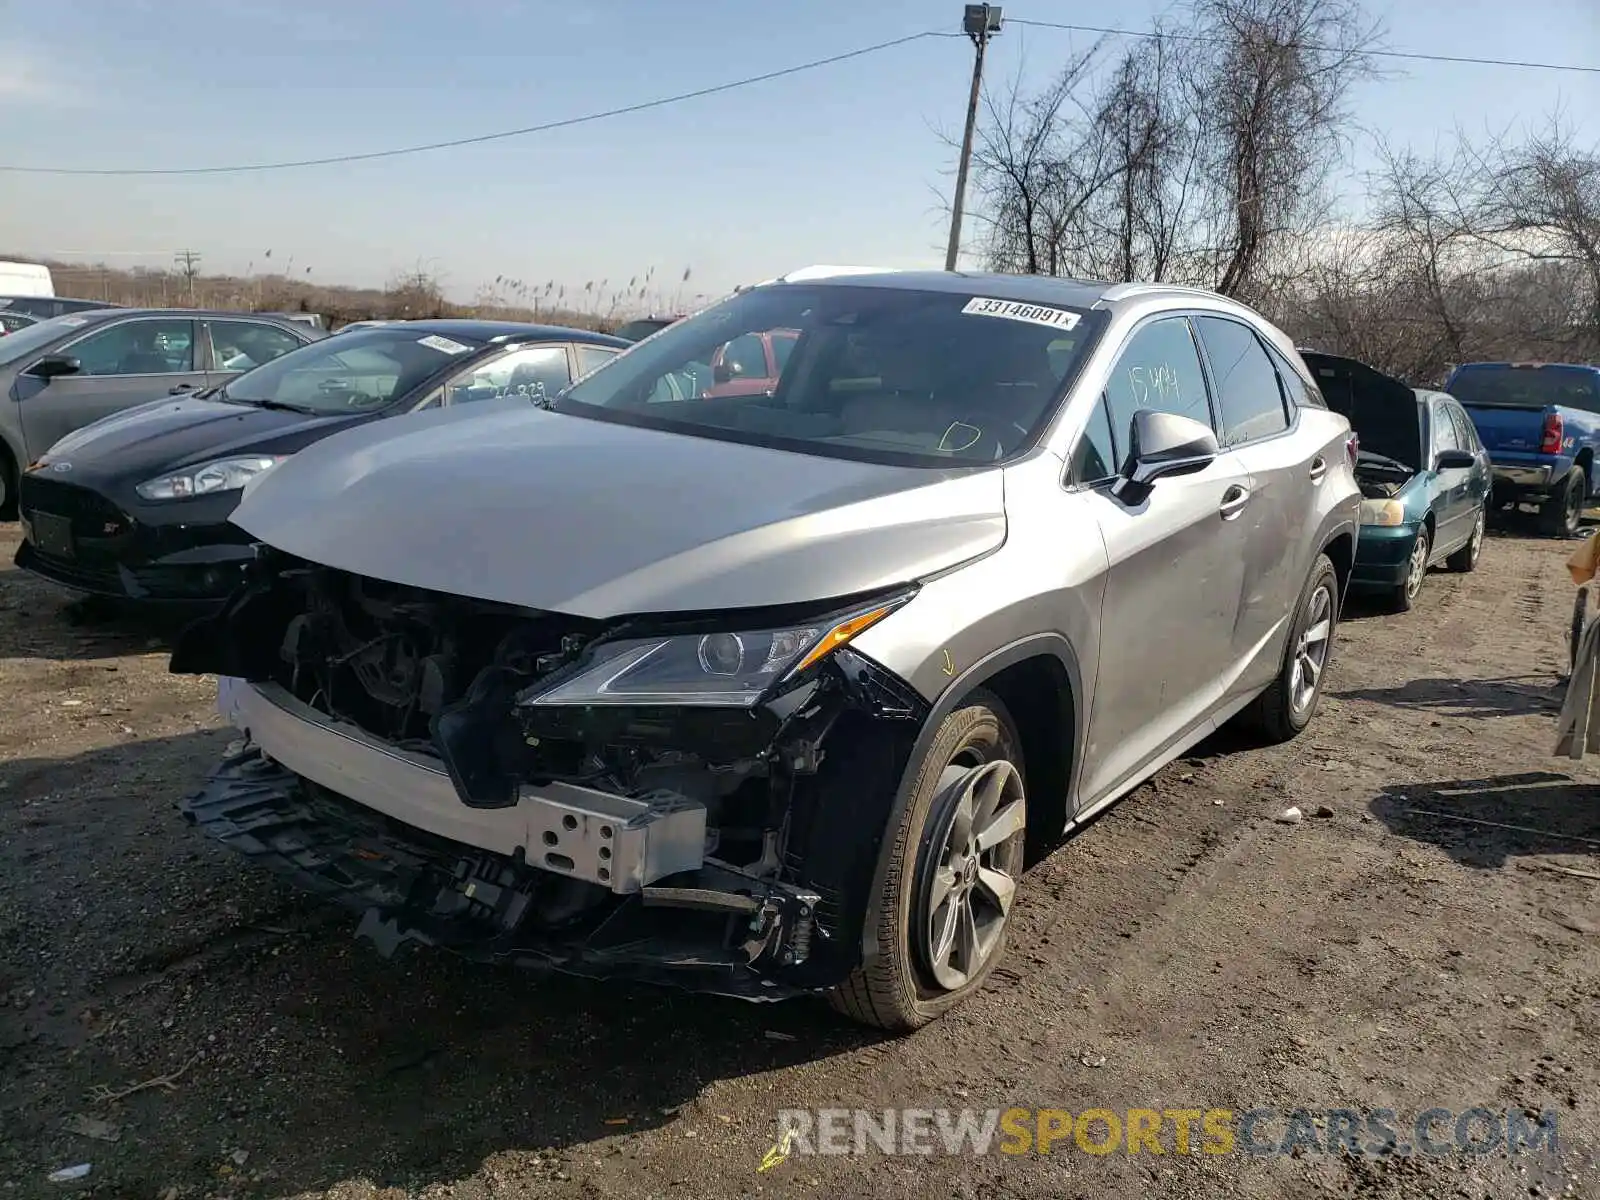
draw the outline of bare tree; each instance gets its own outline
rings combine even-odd
[[[1073,61],[1040,95],[990,100],[974,163],[981,215],[989,223],[989,259],[1001,269],[1205,283],[1230,294],[1258,293],[1283,243],[1305,232],[1323,214],[1324,185],[1344,146],[1349,90],[1370,73],[1376,29],[1364,23],[1357,0],[1197,0],[1187,24],[1164,24],[1097,72],[1100,45]]]

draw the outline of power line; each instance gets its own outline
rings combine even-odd
[[[1363,52],[1374,57],[1419,61],[1509,67],[1600,74],[1600,66],[1458,56],[1389,50],[1370,50]],[[1007,22],[1014,25],[1151,40],[1165,38],[1220,45],[1223,40],[1199,34],[1166,33],[1032,20],[1008,17]],[[1294,44],[1293,48],[1333,53],[1333,48],[1310,44]]]
[[[928,30],[753,76],[638,103],[524,127],[449,140],[369,152],[273,162],[202,167],[97,169],[47,167],[0,164],[0,172],[47,175],[90,176],[183,176],[270,171],[377,160],[479,144],[557,130],[654,109],[717,94],[851,60],[929,38],[962,37],[959,33]]]
[[[685,102],[821,68],[931,38],[958,38],[965,35],[951,31],[927,30],[760,74],[655,99],[520,128],[377,151],[258,163],[176,168],[79,168],[0,164],[0,173],[90,177],[134,177],[191,176],[273,171],[381,160],[498,141],[569,128]],[[1600,74],[1600,66],[1591,66],[1372,49],[1372,56],[1405,60],[1493,66]],[[1220,39],[1198,34],[1163,33],[1007,17],[1009,23],[1022,26],[1150,40],[1165,37],[1215,45]],[[1328,52],[1330,48],[1305,43],[1297,48]]]

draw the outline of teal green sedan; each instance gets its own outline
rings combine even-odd
[[[1413,388],[1354,359],[1302,350],[1330,408],[1346,416],[1360,442],[1355,474],[1363,496],[1360,531],[1350,588],[1377,595],[1398,612],[1413,608],[1430,568],[1441,563],[1454,572],[1473,571],[1481,555],[1492,476],[1489,458],[1469,417],[1456,400],[1446,393]]]

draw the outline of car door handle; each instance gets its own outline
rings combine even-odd
[[[1250,500],[1251,494],[1248,489],[1240,485],[1232,485],[1225,491],[1219,510],[1223,520],[1231,520],[1237,517],[1243,510]]]
[[[1320,455],[1315,457],[1310,465],[1309,475],[1313,482],[1320,482],[1325,475],[1327,470],[1327,464],[1325,459]]]
[[[170,388],[168,394],[171,395],[177,395],[188,392],[193,390],[194,385],[190,384],[179,384]]]

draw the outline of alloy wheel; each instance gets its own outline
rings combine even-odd
[[[1576,534],[1579,528],[1584,504],[1584,486],[1573,486],[1568,489],[1566,500],[1567,504],[1565,515],[1565,529],[1569,535]]]
[[[1470,542],[1469,564],[1475,566],[1480,556],[1486,533],[1486,510],[1480,506]]]
[[[1408,571],[1405,583],[1405,590],[1407,601],[1414,600],[1420,590],[1427,571],[1429,546],[1426,534],[1419,534],[1414,543],[1408,565]]]
[[[919,926],[923,933],[919,950],[935,983],[946,991],[956,991],[978,975],[999,947],[1013,901],[1022,860],[1021,845],[1025,833],[1026,805],[1021,775],[1009,761],[999,760],[975,767],[953,764],[944,769],[939,784],[946,808],[937,828],[943,830],[921,890]]]
[[[1291,671],[1290,690],[1291,701],[1296,712],[1305,712],[1315,699],[1331,648],[1333,620],[1333,597],[1329,588],[1324,585],[1318,587],[1309,599],[1306,627],[1300,636],[1295,652]]]

